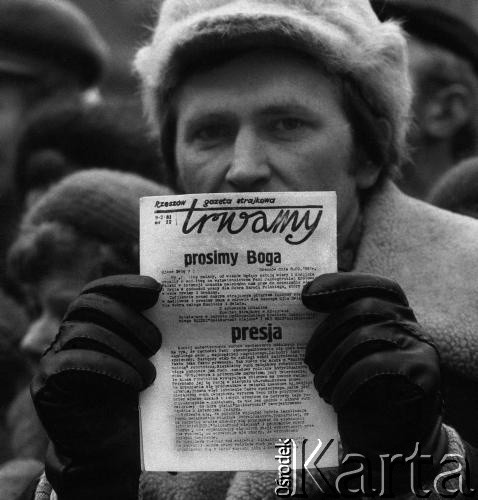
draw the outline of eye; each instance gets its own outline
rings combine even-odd
[[[300,130],[306,126],[306,122],[300,118],[288,117],[286,118],[281,118],[274,121],[273,126],[274,130],[278,132],[288,132]]]
[[[211,147],[226,140],[230,136],[231,132],[230,127],[226,124],[219,122],[214,122],[201,125],[195,128],[190,135],[192,141],[198,143],[202,147]]]

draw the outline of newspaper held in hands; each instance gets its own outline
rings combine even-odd
[[[303,361],[306,345],[318,322],[318,314],[307,310],[302,304],[300,295],[304,285],[318,275],[337,270],[336,243],[336,194],[332,192],[244,193],[200,194],[141,198],[140,265],[142,274],[151,276],[163,284],[158,304],[146,314],[159,326],[163,340],[161,348],[152,360],[158,373],[154,384],[140,395],[141,430],[143,469],[158,471],[275,470],[275,444],[281,439],[293,438],[300,445],[305,438],[311,443],[335,441],[321,460],[322,467],[337,465],[337,432],[335,415],[331,407],[319,398],[313,384],[313,377]]]

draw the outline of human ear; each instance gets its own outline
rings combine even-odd
[[[383,167],[384,166],[376,161],[372,161],[365,151],[361,151],[360,155],[363,159],[359,163],[358,167],[355,172],[355,178],[358,189],[362,190],[370,188],[376,183]],[[378,128],[381,132],[381,136],[379,140],[382,142],[382,149],[389,149],[392,133],[390,124],[386,119],[382,118],[378,120],[379,124]]]
[[[462,84],[456,83],[447,86],[439,90],[429,99],[424,108],[423,116],[423,120],[421,124],[424,133],[428,136],[435,139],[444,140],[453,137],[460,128],[469,120],[472,107],[472,96],[470,91]]]
[[[382,167],[371,161],[367,161],[359,167],[355,175],[356,179],[356,183],[359,190],[364,190],[372,187],[376,182],[379,176]]]

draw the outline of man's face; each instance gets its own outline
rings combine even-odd
[[[340,95],[332,80],[309,61],[292,52],[263,50],[247,53],[219,67],[192,75],[179,89],[176,101],[177,124],[175,153],[179,182],[186,192],[309,191],[337,191],[339,203],[338,224],[352,223],[358,212],[358,189],[364,186],[359,169],[353,169],[354,154],[353,133],[342,108]]]

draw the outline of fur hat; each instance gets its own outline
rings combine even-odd
[[[102,75],[107,57],[107,45],[91,21],[78,7],[66,0],[0,0],[0,72],[39,78],[45,77],[48,72],[55,68],[63,69],[76,77],[80,86],[85,89],[97,83]]]
[[[406,42],[398,25],[392,21],[381,23],[366,0],[165,0],[160,11],[159,18],[151,43],[137,53],[135,67],[141,78],[145,108],[156,131],[160,133],[162,113],[166,106],[172,90],[178,86],[182,74],[187,73],[188,63],[212,56],[219,50],[262,47],[269,46],[288,47],[307,53],[320,62],[326,70],[353,83],[376,116],[385,118],[391,126],[391,148],[401,152],[407,130],[411,95],[407,71]]]
[[[30,209],[25,215],[20,228],[22,233],[27,232],[39,225],[48,222],[55,222],[72,227],[76,230],[85,235],[103,242],[113,244],[131,244],[139,240],[139,197],[173,194],[170,189],[134,174],[104,169],[91,169],[81,171],[66,177],[47,191]]]

